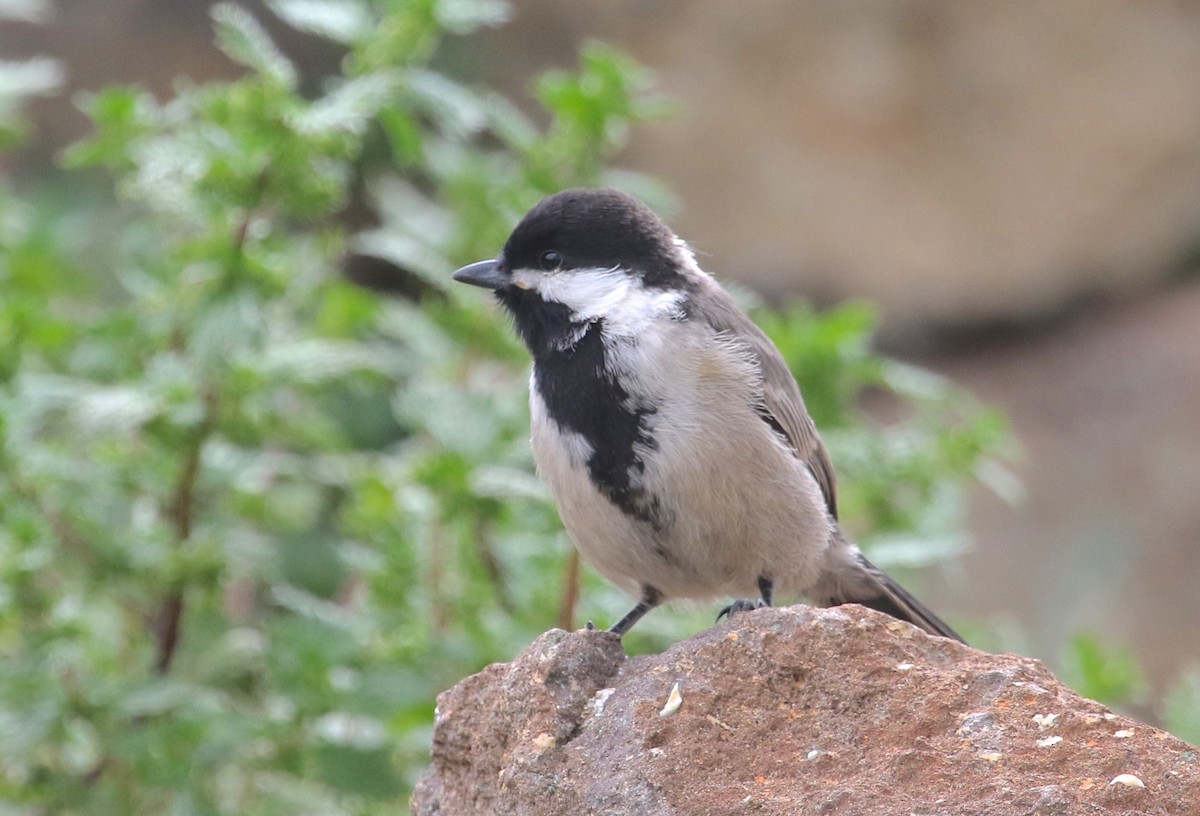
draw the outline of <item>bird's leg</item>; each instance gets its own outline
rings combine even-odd
[[[757,583],[760,593],[760,598],[757,602],[746,599],[739,599],[720,610],[716,620],[720,622],[722,618],[727,617],[731,618],[734,614],[760,608],[772,606],[773,594],[773,580],[766,576],[758,576]]]
[[[648,612],[660,603],[662,599],[660,592],[650,585],[643,585],[641,598],[632,610],[631,610],[607,631],[622,636],[639,620]]]
[[[773,580],[766,576],[759,576],[757,580],[757,584],[760,591],[760,599],[756,606],[760,607],[771,607],[773,599]]]

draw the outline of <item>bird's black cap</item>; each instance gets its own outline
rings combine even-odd
[[[634,197],[612,188],[576,188],[548,196],[531,209],[512,232],[502,252],[495,260],[478,262],[456,271],[454,280],[497,290],[506,284],[509,270],[542,267],[542,255],[550,250],[560,254],[562,270],[620,267],[641,276],[646,286],[667,287],[678,283],[681,256],[673,233],[657,215]]]
[[[570,189],[548,197],[531,209],[514,230],[504,247],[504,258],[509,268],[538,268],[541,253],[550,249],[562,254],[562,269],[617,266],[643,274],[646,285],[663,285],[678,272],[679,253],[673,233],[657,215],[634,197],[612,188]]]

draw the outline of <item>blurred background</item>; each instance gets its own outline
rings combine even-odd
[[[764,1],[749,5],[709,0],[583,3],[524,0],[467,35],[448,37],[431,57],[433,68],[465,86],[494,88],[539,128],[551,119],[530,91],[534,77],[549,69],[574,69],[587,42],[601,40],[648,69],[661,110],[649,124],[618,123],[615,181],[645,192],[698,252],[705,269],[777,305],[801,298],[823,309],[861,300],[874,305],[873,347],[887,357],[936,372],[1007,415],[1013,441],[966,491],[966,548],[934,570],[906,573],[909,584],[985,648],[1020,651],[1078,679],[1099,649],[1134,713],[1153,719],[1200,655],[1200,203],[1200,6],[1163,0],[967,4],[945,0],[859,3]],[[13,3],[0,32],[0,56],[9,61],[48,56],[61,66],[61,87],[24,105],[35,137],[4,159],[3,174],[31,197],[106,196],[95,177],[63,181],[61,151],[96,129],[77,103],[80,93],[131,82],[166,100],[184,75],[196,83],[240,78],[247,69],[215,46],[208,2],[198,0],[62,0],[52,5]],[[283,23],[263,5],[246,3],[305,81],[337,70],[346,48]],[[356,196],[337,216],[358,226],[402,220],[411,190],[376,185]],[[895,420],[895,400],[869,392],[858,401],[881,429]]]

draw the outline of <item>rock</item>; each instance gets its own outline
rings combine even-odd
[[[608,633],[548,631],[510,664],[492,665],[439,696],[430,773],[418,785],[411,804],[415,816],[470,814],[930,814],[1194,814],[1200,812],[1200,751],[1160,731],[1119,716],[1065,688],[1037,661],[1010,655],[991,655],[939,638],[855,605],[822,610],[798,606],[745,613],[658,654],[625,659],[619,640]],[[676,682],[683,702],[674,714],[659,716]]]

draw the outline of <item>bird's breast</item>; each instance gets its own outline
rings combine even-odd
[[[808,558],[778,557],[798,540],[824,541],[828,526],[818,488],[808,472],[755,410],[760,398],[753,361],[733,343],[722,337],[682,331],[631,338],[601,338],[602,367],[576,369],[566,380],[560,367],[536,365],[531,382],[534,457],[557,501],[562,519],[584,556],[612,581],[634,589],[650,575],[667,596],[695,597],[753,588],[757,573],[767,561],[787,572],[805,571]],[[579,391],[569,413],[562,413],[564,388]]]

